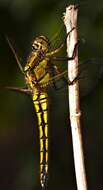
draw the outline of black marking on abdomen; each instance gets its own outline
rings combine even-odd
[[[38,94],[34,94],[33,99],[33,100],[35,107],[38,119],[39,132],[40,136],[40,179],[41,187],[44,189],[46,189],[48,177],[48,128],[47,113],[48,115],[47,110],[48,112],[47,105],[48,101],[47,100],[47,94],[45,93],[36,93]]]

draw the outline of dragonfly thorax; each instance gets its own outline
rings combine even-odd
[[[48,83],[50,79],[50,75],[48,65],[48,59],[44,58],[43,60],[39,62],[38,66],[37,66],[32,70],[27,70],[25,77],[26,81],[29,86],[29,87],[33,89],[34,88],[40,88],[38,89],[43,88],[41,89],[45,88]]]

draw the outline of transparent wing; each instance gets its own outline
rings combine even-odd
[[[87,60],[86,60],[80,64],[79,65],[79,71],[78,75],[75,80],[79,80],[80,88],[80,96],[82,97],[87,95],[93,91],[99,82],[100,80],[103,76],[103,58],[92,58]],[[56,87],[56,89],[59,89],[65,87],[65,85],[69,85],[69,83],[67,75],[67,70],[64,71],[58,74],[50,79],[48,85]]]
[[[79,81],[80,85],[80,93],[82,97],[87,95],[93,91],[100,81],[100,80],[103,76],[103,58],[91,58],[93,59],[89,59],[85,61],[81,64],[80,63],[79,72],[80,73],[79,78],[78,76],[80,83]]]

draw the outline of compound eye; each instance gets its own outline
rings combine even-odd
[[[32,46],[32,50],[37,51],[39,49],[39,45],[37,44],[33,44]]]

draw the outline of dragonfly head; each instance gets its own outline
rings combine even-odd
[[[35,38],[32,44],[32,51],[36,52],[40,51],[38,52],[43,52],[44,53],[48,52],[50,44],[49,39],[45,36],[39,36]]]
[[[50,43],[47,37],[43,36],[39,36],[35,38],[32,44],[32,51],[28,58],[27,64],[26,65],[24,69],[24,72],[26,72],[31,69],[32,69],[36,66],[38,65],[39,61],[36,61],[43,58],[48,51],[49,49]]]

